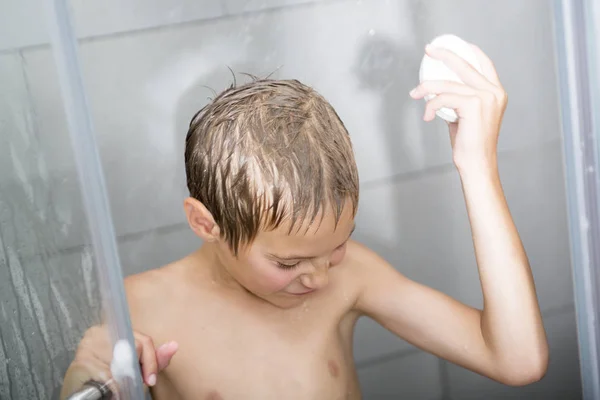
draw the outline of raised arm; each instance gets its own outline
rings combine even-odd
[[[429,55],[442,61],[457,73],[464,83],[440,82],[424,82],[410,93],[413,98],[419,99],[428,94],[438,95],[427,103],[424,118],[428,122],[434,119],[436,110],[443,107],[454,108],[459,116],[458,124],[449,124],[454,163],[460,175],[469,218],[484,300],[483,310],[473,309],[443,294],[411,281],[402,276],[367,250],[362,252],[364,258],[361,263],[373,266],[365,276],[362,293],[357,304],[358,308],[413,344],[448,360],[508,385],[524,385],[540,379],[546,371],[548,360],[548,348],[532,276],[527,257],[507,204],[499,178],[496,151],[498,135],[507,99],[492,63],[482,51],[474,47],[483,69],[482,75],[460,58],[448,50],[427,48]]]

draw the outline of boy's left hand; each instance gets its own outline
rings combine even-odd
[[[410,95],[415,99],[420,99],[431,93],[437,96],[427,102],[424,115],[424,121],[430,121],[435,118],[437,110],[445,107],[454,109],[459,118],[458,122],[449,124],[450,138],[453,151],[453,161],[460,170],[473,167],[496,167],[496,153],[498,136],[503,116],[507,103],[507,95],[500,82],[493,63],[478,47],[471,45],[477,56],[482,70],[481,74],[467,62],[456,54],[446,49],[427,46],[426,53],[431,57],[439,60],[455,72],[464,83],[445,81],[425,81],[411,91]]]

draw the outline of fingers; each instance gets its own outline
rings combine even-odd
[[[473,110],[479,111],[484,104],[487,107],[498,107],[503,110],[506,106],[507,100],[506,92],[501,88],[495,87],[491,90],[486,90],[476,89],[462,83],[447,81],[424,81],[410,92],[410,96],[415,99],[425,98],[427,102],[424,118],[425,121],[430,121],[434,119],[436,111],[442,108],[450,108],[455,110],[459,116],[465,117],[467,111]]]
[[[457,74],[457,75],[465,84],[481,89],[490,89],[491,83],[486,77],[481,74],[464,59],[453,52],[446,49],[428,45],[426,48],[426,53],[432,58],[440,60],[448,67]]]
[[[460,118],[465,116],[470,109],[477,109],[480,105],[480,99],[476,96],[470,96],[458,94],[451,94],[445,93],[435,97],[427,102],[423,119],[426,121],[431,121],[435,118],[436,112],[442,108],[447,108],[454,109],[459,117]]]
[[[156,354],[159,372],[166,368],[169,364],[172,358],[178,349],[178,342],[169,342],[162,345],[157,349]]]
[[[476,45],[470,44],[471,47],[475,53],[482,70],[482,74],[491,82],[497,86],[501,86],[501,83],[495,67],[493,63],[489,57]]]
[[[428,95],[438,95],[444,93],[450,93],[464,95],[472,95],[476,94],[476,90],[464,84],[450,81],[424,81],[410,92],[410,96],[415,99],[423,98]]]
[[[157,349],[156,349],[152,340],[150,337],[134,332],[136,344],[136,349],[142,369],[142,374],[144,382],[149,386],[153,386],[156,384],[157,374],[168,366],[172,358],[178,349],[178,342],[169,342],[162,345]]]
[[[78,347],[73,365],[75,365],[89,376],[100,381],[107,381],[110,376],[110,366],[113,353],[111,347],[108,331],[106,325],[100,325],[89,328]],[[137,356],[142,370],[142,378],[145,384],[149,386],[155,386],[157,379],[157,374],[168,366],[172,358],[178,349],[178,343],[172,341],[164,344],[156,349],[152,340],[149,336],[134,331],[134,336]]]
[[[136,350],[142,369],[142,377],[147,386],[154,386],[156,382],[158,370],[158,365],[155,348],[152,340],[150,337],[134,332],[134,334],[136,345]]]
[[[425,81],[410,92],[410,96],[415,99],[426,98],[427,102],[423,118],[426,122],[433,120],[437,111],[441,108],[445,107],[457,110],[457,114],[459,108],[464,108],[465,100],[468,100],[478,95],[479,91],[471,87],[461,83],[448,81]]]

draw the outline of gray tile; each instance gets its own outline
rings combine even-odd
[[[492,3],[475,0],[460,0],[453,2],[436,0],[423,3],[418,21],[426,27],[430,36],[448,33],[452,33],[476,44],[488,54],[494,63],[503,84],[509,96],[509,104],[506,112],[499,143],[500,149],[511,149],[520,148],[527,144],[533,144],[558,138],[561,132],[559,113],[560,113],[554,51],[554,36],[552,4],[544,0],[496,2]]]
[[[47,42],[49,39],[46,29],[45,18],[42,0],[11,0],[0,2],[0,50],[11,49]]]
[[[0,349],[0,393],[3,399],[57,399],[64,374],[71,361],[76,347],[85,330],[100,321],[100,299],[94,262],[88,253],[65,254],[56,252],[40,244],[38,250],[40,254],[33,256],[22,254],[19,245],[12,234],[13,227],[0,220],[0,291],[2,298],[0,305],[0,335],[2,339]]]
[[[372,248],[408,277],[444,292],[472,306],[481,307],[482,299],[470,230],[459,177],[455,170],[449,169],[404,181],[399,179],[389,184],[363,190],[357,221],[356,239]],[[559,141],[547,145],[536,148],[536,153],[524,151],[500,157],[502,179],[511,210],[524,242],[534,274],[542,310],[557,308],[573,301],[565,199]]]
[[[8,223],[15,227],[15,234],[19,239],[19,251],[21,255],[32,255],[38,253],[41,248],[60,249],[70,245],[69,238],[75,233],[79,239],[87,236],[87,224],[81,213],[82,205],[78,182],[72,170],[70,175],[52,167],[50,160],[56,153],[47,143],[62,143],[66,145],[60,150],[60,160],[73,163],[73,154],[70,146],[68,133],[64,130],[57,130],[41,124],[32,99],[31,89],[24,73],[24,65],[23,60],[18,53],[0,55],[0,146],[0,208],[6,211],[0,215],[0,223]],[[64,116],[60,94],[57,90],[45,99],[54,106],[55,117],[59,119]],[[47,79],[52,81],[55,76],[49,73]]]
[[[187,122],[212,94],[204,85],[220,91],[233,81],[226,65],[234,70],[264,76],[276,70],[275,78],[299,78],[322,92],[337,109],[352,135],[362,182],[367,183],[402,173],[413,172],[450,163],[448,140],[442,123],[424,124],[421,120],[422,104],[408,99],[407,92],[415,83],[423,45],[436,31],[441,15],[428,13],[436,8],[431,4],[375,0],[367,2],[337,1],[286,8],[193,24],[86,42],[80,46],[85,79],[105,172],[116,231],[120,235],[148,230],[182,222],[181,202],[186,195],[182,155]],[[539,1],[519,5],[520,13],[512,14],[509,6],[490,7],[467,1],[483,17],[477,23],[486,41],[485,46],[499,61],[500,72],[509,79],[516,102],[509,110],[501,143],[503,150],[524,148],[558,137],[559,128],[551,102],[556,99],[554,86],[542,64],[547,61],[547,44],[532,48],[532,38],[500,21],[526,23],[542,33],[546,32],[546,4]],[[40,139],[50,176],[68,180],[66,186],[74,188],[75,170],[57,81],[46,77],[55,74],[49,49],[36,49],[25,52],[25,68],[32,94],[32,106],[39,125],[45,127]],[[543,70],[544,84],[524,86],[509,62],[502,61],[508,51],[504,46],[505,41],[513,44],[512,54],[519,54],[518,62],[526,72]],[[71,244],[77,245],[85,231],[73,228],[69,234]],[[73,221],[83,220],[82,210],[72,207],[62,213],[70,213]],[[442,26],[448,29],[466,25],[459,18]],[[466,229],[461,216],[450,231]],[[77,190],[64,189],[66,198]],[[473,32],[458,31],[474,39]],[[427,242],[413,240],[417,248]],[[458,201],[453,207],[460,211],[462,204]],[[487,20],[491,29],[482,30]]]
[[[29,123],[31,119],[31,105],[28,97],[27,86],[24,76],[21,58],[18,53],[0,54],[0,92],[0,149],[0,182],[6,182],[16,180],[26,184],[27,178],[32,175],[30,164],[22,161],[23,153],[27,150],[34,134]],[[15,167],[20,171],[14,171]]]
[[[217,0],[179,0],[175,1],[163,0],[129,0],[125,1],[115,0],[107,0],[100,2],[81,0],[71,0],[76,31],[78,37],[83,38],[118,33],[125,33],[142,29],[164,26],[185,22],[202,20],[222,16],[224,12],[221,2]]]
[[[70,7],[77,37],[86,38],[122,33],[123,34],[143,29],[154,28],[192,21],[196,21],[223,16],[224,10],[221,2],[216,0],[179,0],[175,1],[161,0],[146,1],[142,0],[129,0],[125,1],[109,0],[99,2],[82,0],[72,0],[67,2]],[[46,27],[45,6],[41,0],[17,0],[0,3],[0,50],[46,44],[50,43],[50,37]]]
[[[273,8],[282,8],[302,4],[306,4],[324,2],[329,0],[223,0],[228,14],[232,15],[247,12],[251,12],[265,10]]]
[[[560,307],[573,302],[573,289],[568,222],[561,142],[558,141],[529,150],[525,150],[502,157],[501,170],[503,185],[509,206],[530,260],[542,309],[547,310]]]
[[[370,366],[359,370],[359,379],[364,399],[373,400],[395,399],[428,400],[441,399],[442,391],[440,383],[440,370],[438,358],[422,352],[415,354]]]
[[[125,276],[151,269],[160,267],[180,259],[194,251],[201,246],[202,242],[191,230],[186,224],[180,224],[171,227],[161,228],[135,235],[135,237],[128,237],[120,239],[119,248],[121,262]]]
[[[376,359],[396,352],[409,351],[415,348],[392,333],[373,320],[365,317],[359,319],[354,334],[354,359],[358,364]]]

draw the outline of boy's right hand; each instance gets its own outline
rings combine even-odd
[[[90,327],[85,334],[78,347],[74,359],[67,372],[63,392],[72,392],[79,387],[67,387],[81,384],[89,379],[105,382],[111,378],[110,366],[113,355],[113,351],[106,324]],[[177,342],[167,342],[156,348],[152,340],[149,336],[133,331],[137,355],[141,366],[143,382],[150,387],[156,385],[157,374],[168,366],[178,347]]]

